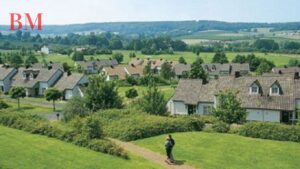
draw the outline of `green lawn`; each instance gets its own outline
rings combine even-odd
[[[146,92],[148,87],[142,86],[135,86],[131,87],[119,87],[118,92],[119,90],[119,95],[123,98],[125,103],[126,103],[130,100],[129,99],[125,97],[125,92],[131,88],[135,88],[138,92],[138,98],[142,96],[144,92],[145,93]],[[169,100],[173,95],[175,91],[175,89],[170,86],[159,86],[158,88],[164,95],[166,100]]]
[[[214,133],[196,132],[191,132],[187,133],[177,133],[172,135],[176,141],[176,145],[174,149],[174,155],[176,159],[186,161],[186,163],[204,169],[221,169],[225,168],[236,169],[251,169],[255,168],[268,169],[299,169],[300,149],[300,144],[292,142],[283,142],[249,138],[235,135]],[[142,140],[135,141],[134,143],[136,144],[164,154],[164,147],[165,135],[154,137]]]
[[[130,156],[131,160],[124,160],[124,159],[96,152],[54,139],[36,135],[28,134],[21,131],[0,126],[0,168],[9,168],[16,169],[20,168],[25,169],[92,169],[132,169],[139,168],[156,169],[161,167],[151,163],[141,158],[133,156]]]
[[[8,100],[4,100],[10,107],[6,110],[9,111],[20,111],[25,113],[38,114],[48,113],[53,112],[53,111],[52,107],[49,107],[41,105],[25,103],[20,102],[20,108],[21,106],[20,110],[18,110],[18,106],[16,101]]]

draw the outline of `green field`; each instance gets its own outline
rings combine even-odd
[[[36,135],[28,134],[21,131],[0,126],[0,168],[6,169],[7,168],[16,169],[20,168],[25,169],[85,169],[94,169],[98,168],[105,169],[133,169],[138,168],[157,169],[162,168],[141,158],[133,156],[130,156],[130,160],[124,160],[124,159],[96,152],[54,139]]]
[[[195,53],[189,52],[176,52],[172,55],[168,54],[158,55],[145,55],[140,53],[142,52],[136,52],[137,57],[140,58],[145,58],[149,57],[152,59],[164,59],[172,61],[178,61],[179,57],[183,56],[188,63],[192,63],[196,58],[197,57]],[[258,57],[265,58],[269,60],[274,62],[276,66],[283,66],[287,64],[288,64],[289,60],[293,58],[300,60],[300,55],[294,54],[288,54],[268,53],[268,54],[256,52],[254,54]],[[46,60],[56,62],[62,62],[60,63],[67,62],[70,66],[74,66],[74,61],[72,61],[70,57],[66,55],[51,54],[47,56],[46,55]],[[211,53],[203,52],[204,53],[200,53],[200,57],[204,60],[205,63],[210,63],[215,53]],[[119,52],[123,53],[124,57],[124,59],[123,64],[127,64],[130,60],[129,55],[129,53],[134,51],[118,50],[120,51],[113,51],[115,52]],[[251,53],[243,52],[227,52],[226,55],[230,61],[238,54],[246,55]],[[92,57],[95,59],[99,58],[100,59],[109,58],[113,56],[111,55],[96,55]],[[86,56],[86,58],[88,61],[90,56]]]
[[[40,105],[35,104],[23,103],[21,98],[20,105],[20,110],[18,110],[18,106],[16,101],[8,100],[4,100],[10,107],[6,110],[9,111],[20,111],[25,113],[36,114],[40,114],[53,112],[53,111],[52,107]]]
[[[126,103],[130,100],[129,99],[125,97],[125,92],[131,88],[135,88],[136,89],[138,93],[138,97],[136,98],[139,98],[147,91],[148,87],[142,86],[134,86],[132,87],[119,87],[118,91],[120,96],[123,98],[125,103]],[[159,86],[158,88],[163,94],[164,92],[165,99],[168,100],[172,97],[175,91],[175,89],[170,86]]]
[[[299,169],[300,148],[300,144],[292,142],[283,142],[249,138],[235,135],[214,133],[196,132],[190,132],[188,133],[177,133],[173,135],[174,139],[177,141],[174,149],[174,154],[175,158],[188,164],[205,169],[221,169],[225,168],[236,169],[251,169],[255,168],[272,169]],[[154,137],[142,140],[135,141],[134,143],[136,144],[164,154],[164,147],[165,135]]]

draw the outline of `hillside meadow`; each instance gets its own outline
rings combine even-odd
[[[189,52],[176,52],[172,55],[168,54],[156,55],[145,55],[143,54],[139,51],[136,52],[136,57],[139,58],[163,59],[164,59],[172,61],[178,61],[179,57],[184,57],[185,59],[188,63],[192,63],[196,58],[197,57],[195,53]],[[290,59],[296,59],[300,60],[300,55],[294,54],[290,54],[270,53],[266,53],[254,52],[254,54],[258,57],[267,59],[274,62],[276,66],[282,66],[287,65]],[[61,63],[65,62],[69,64],[70,66],[74,66],[75,62],[71,59],[71,56],[64,55],[58,54],[52,53],[54,54],[49,54],[44,57],[46,61],[60,62]],[[127,64],[130,62],[131,58],[129,58],[129,53],[133,52],[135,51],[121,50],[117,50],[113,52],[121,52],[124,56],[124,60],[121,64]],[[204,52],[200,53],[200,57],[204,60],[205,63],[210,63],[215,53],[211,53]],[[226,52],[226,56],[228,57],[229,61],[233,60],[234,58],[237,54],[244,55],[250,54],[250,52]],[[91,56],[85,56],[86,60],[90,60],[91,58],[96,59],[105,59],[110,58],[113,56],[111,55],[95,55]],[[41,57],[39,57],[40,61],[44,59]]]
[[[202,132],[188,132],[184,133],[176,133],[172,135],[176,142],[174,150],[174,158],[187,164],[192,165],[198,168],[213,169],[221,169],[225,168],[236,169],[251,169],[255,168],[272,169],[299,169],[300,147],[299,143],[289,142],[283,142],[250,138],[229,134],[210,133]],[[160,136],[144,139],[132,142],[138,145],[160,153],[165,155],[164,142],[167,135],[162,135]]]
[[[0,126],[0,168],[10,168],[15,169],[19,168],[26,169],[61,169],[99,169],[97,168],[105,169],[109,169],[113,168],[117,169],[141,168],[154,169],[160,169],[161,167],[137,156],[130,155],[130,159],[126,160],[121,158],[97,152],[84,148],[80,147],[51,138],[43,136],[29,134],[25,132]]]

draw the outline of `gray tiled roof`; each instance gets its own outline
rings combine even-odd
[[[236,63],[221,64],[219,63],[213,63],[209,64],[202,64],[202,66],[206,72],[210,75],[220,75],[221,72],[228,72],[230,76],[235,74],[235,72],[245,71],[249,72],[250,70],[249,64],[247,63],[242,64]]]
[[[52,76],[58,71],[63,71],[59,69],[49,69],[51,70],[45,69],[34,69],[30,68],[28,69],[24,68],[20,68],[19,67],[18,72],[13,79],[14,79],[13,84],[11,85],[16,86],[20,86],[28,88],[31,88],[35,86],[37,82],[45,82],[49,81]],[[31,80],[27,80],[23,78],[23,72],[26,71],[34,71],[38,72],[37,76],[33,79]]]
[[[214,102],[214,96],[218,94],[221,91],[227,89],[233,89],[238,91],[238,97],[241,101],[242,107],[247,108],[256,108],[278,110],[286,110],[293,111],[295,108],[295,99],[300,97],[299,80],[294,80],[293,76],[262,76],[254,77],[246,76],[238,78],[230,77],[220,77],[219,79],[210,81],[208,84],[202,85],[202,80],[180,80],[175,94],[172,99],[185,102],[187,104],[196,104],[199,102]],[[282,94],[278,96],[270,96],[269,93],[270,88],[275,82],[279,84],[282,91]],[[260,86],[262,92],[256,95],[254,94],[250,94],[250,87],[254,82],[258,82]]]
[[[278,74],[284,74],[293,73],[300,72],[300,67],[284,67],[282,68],[276,67],[272,69],[272,72]]]
[[[10,68],[0,67],[0,80],[4,80],[11,72],[15,70],[14,68]]]
[[[58,89],[62,91],[66,90],[67,89],[73,89],[80,81],[85,75],[84,74],[74,73],[70,74],[72,75],[68,75],[66,72],[60,80],[59,80],[55,86]]]
[[[94,65],[100,69],[104,67],[114,66],[118,65],[118,63],[116,59],[99,59],[101,60],[89,61],[81,61],[75,62],[83,68],[87,68],[88,66],[92,66]]]
[[[179,76],[177,75],[183,75],[183,72],[189,72],[191,69],[191,65],[189,64],[176,64],[174,67],[174,68],[175,75]]]

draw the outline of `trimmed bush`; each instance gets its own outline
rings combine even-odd
[[[5,109],[9,107],[9,105],[2,100],[0,98],[0,109]]]
[[[217,122],[213,124],[212,123],[212,127],[213,131],[220,133],[226,133],[230,130],[230,126],[226,123],[221,121],[219,121]]]
[[[202,119],[195,116],[173,117],[167,117],[161,116],[151,115],[141,112],[130,112],[126,110],[119,110],[108,110],[97,113],[92,116],[97,116],[101,120],[101,124],[103,124],[103,130],[105,134],[111,137],[116,138],[127,141],[135,140],[164,134],[176,132],[195,131],[200,131],[204,128],[204,123]]]
[[[249,122],[240,128],[239,133],[241,135],[249,137],[267,139],[283,141],[289,141],[300,142],[300,127],[298,126],[291,126],[277,123],[263,122]]]

